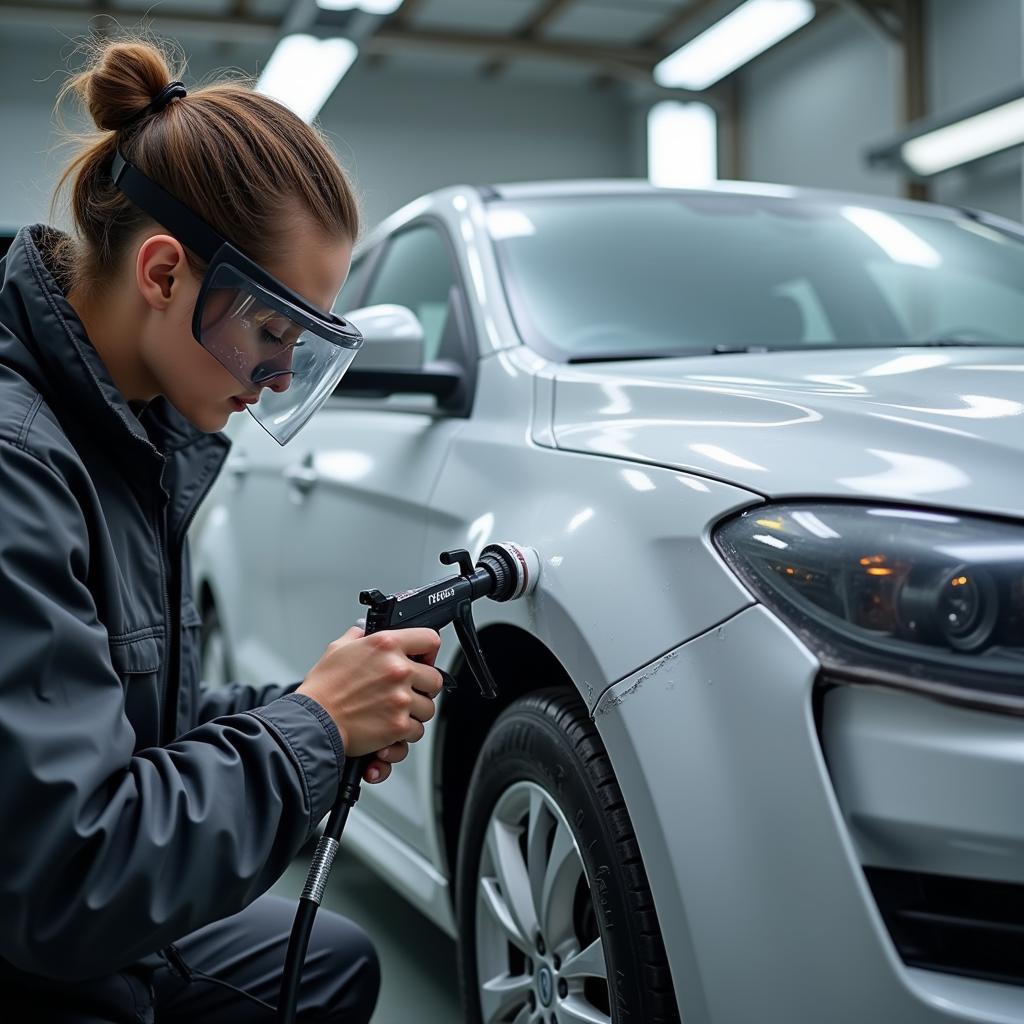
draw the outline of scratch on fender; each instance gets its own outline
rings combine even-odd
[[[642,673],[627,687],[619,693],[611,695],[605,702],[596,709],[595,715],[600,716],[623,704],[625,700],[638,691],[645,683],[659,674],[678,656],[679,651],[672,651],[654,663]]]

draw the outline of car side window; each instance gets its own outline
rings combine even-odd
[[[418,225],[394,236],[361,304],[367,306],[388,303],[408,307],[419,318],[425,334],[425,360],[436,360],[450,311],[449,296],[456,279],[449,248],[438,229],[430,225]]]

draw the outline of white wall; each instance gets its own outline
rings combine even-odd
[[[898,49],[848,11],[838,11],[741,71],[741,145],[744,176],[753,179],[852,189],[882,195],[902,194],[903,184],[899,175],[868,168],[863,155],[868,149],[897,135],[902,128],[902,64]],[[1022,80],[1022,0],[928,0],[925,11],[928,112],[936,116],[951,113]],[[1022,216],[1022,164],[1019,150],[933,179],[930,196],[938,201],[973,205],[1021,220]]]
[[[930,0],[925,24],[929,59],[927,87],[930,112],[937,116],[955,115],[959,110],[986,99],[1020,82],[1024,68],[1022,49],[1022,4],[1019,0]],[[1022,216],[1022,153],[1018,150],[987,159],[968,169],[953,170],[935,179],[930,195],[937,201],[981,207],[1020,220]]]
[[[629,138],[630,106],[616,91],[596,91],[579,85],[435,75],[420,77],[381,70],[354,71],[325,106],[320,120],[358,181],[368,222],[375,222],[398,205],[428,190],[455,183],[478,184],[557,178],[623,177],[640,173],[639,159]]]
[[[895,133],[899,122],[898,93],[899,55],[846,11],[839,11],[804,30],[741,72],[740,97],[740,126],[741,165],[746,179],[863,191],[886,195],[899,194],[901,183],[894,174],[880,175],[866,168],[863,152],[870,145]]]
[[[434,72],[422,76],[394,70],[389,63],[377,70],[358,62],[322,111],[321,123],[346,166],[353,172],[363,200],[364,222],[369,226],[420,193],[455,182],[481,184],[529,179],[619,177],[642,173],[641,154],[628,136],[632,126],[630,102],[614,90],[597,90],[557,80],[524,81],[515,77],[487,80]],[[15,47],[5,38],[0,44],[0,230],[48,218],[50,191],[67,157],[67,151],[52,151],[58,137],[51,129],[51,107],[61,79],[61,37],[54,33],[52,44],[43,39]],[[195,81],[222,62],[252,68],[263,54],[241,49],[214,51],[190,48],[190,79]]]

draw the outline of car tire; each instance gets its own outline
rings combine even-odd
[[[201,667],[200,678],[207,684],[214,687],[225,686],[234,679],[233,667],[226,635],[220,620],[216,606],[211,603],[203,610],[200,637],[200,661]]]
[[[504,709],[486,738],[471,779],[460,836],[456,880],[460,980],[468,1024],[581,1024],[594,1022],[668,1024],[679,1020],[668,964],[645,871],[627,809],[601,739],[577,693],[559,688],[536,691]]]

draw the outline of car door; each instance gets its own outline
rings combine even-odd
[[[218,671],[209,671],[211,685],[222,683],[225,676],[252,683],[287,682],[295,679],[286,651],[287,624],[280,615],[280,550],[268,540],[281,535],[288,504],[281,482],[290,455],[249,416],[239,414],[225,428],[233,446],[224,467],[190,532],[197,595],[208,589],[216,614],[223,653]],[[197,615],[195,607],[185,608],[185,617]]]
[[[440,412],[429,395],[395,395],[388,398],[332,397],[295,440],[293,461],[286,471],[290,507],[283,539],[282,604],[289,626],[289,656],[300,675],[310,668],[329,644],[364,614],[357,594],[372,587],[393,593],[430,581],[425,572],[440,577],[445,571],[422,546],[431,520],[429,499],[451,441],[466,419]],[[390,303],[411,308],[424,327],[427,362],[448,349],[454,324],[453,306],[463,299],[449,238],[441,224],[423,220],[393,235],[372,267],[372,276],[364,289],[349,294],[347,308]],[[366,788],[359,804],[402,839],[425,853],[426,808],[417,782],[415,753],[386,786]],[[475,358],[476,343],[456,345],[466,359]]]

